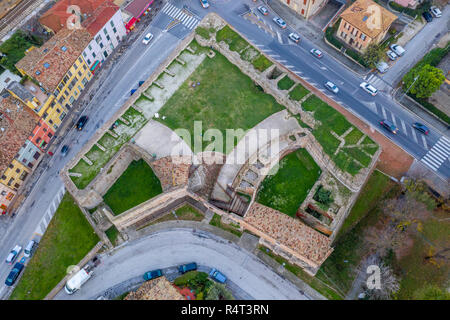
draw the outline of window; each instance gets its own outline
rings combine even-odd
[[[105,57],[105,59],[108,55],[106,51],[104,51],[103,54]]]
[[[350,30],[350,26],[351,28],[350,24],[347,24],[347,29]]]
[[[361,32],[360,38],[364,41],[366,39],[366,35],[365,35],[362,33]]]
[[[347,35],[345,32],[341,32],[341,37],[345,39]]]
[[[111,27],[114,27],[114,24],[112,20],[110,22]]]
[[[79,85],[77,86],[79,91],[81,92],[83,90],[81,86]]]
[[[66,89],[64,92],[64,93],[66,97],[70,94],[69,93]],[[61,101],[60,103],[62,103]]]
[[[20,173],[20,169],[18,167],[15,171],[16,173]]]
[[[20,187],[20,186],[17,182],[14,186],[16,189]]]
[[[89,43],[88,47],[90,51],[92,51],[92,47]]]
[[[24,181],[28,174],[28,173],[24,171],[20,177],[18,178],[23,181]]]
[[[101,41],[101,37],[99,34],[95,39],[95,40],[97,43],[98,45]]]
[[[34,153],[33,158],[37,160],[39,158],[40,154],[39,152],[35,152],[35,155]]]
[[[69,100],[70,104],[73,104],[74,100],[75,100],[73,96],[71,96]]]
[[[39,136],[36,140],[37,145],[39,142],[40,144],[41,139]]]
[[[6,176],[4,175],[2,175],[1,179],[4,180],[6,179]]]
[[[83,69],[86,70],[87,69],[86,65],[83,64]]]
[[[12,186],[11,185],[14,180],[15,179],[11,178],[10,179],[7,184],[8,186]]]
[[[48,115],[48,114],[49,113],[45,112],[42,117],[44,120],[45,120]]]
[[[110,40],[110,36],[108,35],[107,34],[106,38],[109,42]]]
[[[54,124],[56,125],[53,126],[56,131],[58,129],[58,125]]]
[[[50,118],[49,123],[52,124],[53,124],[53,122]]]
[[[11,169],[15,167],[14,166],[12,163],[9,165],[9,169],[10,167]]]
[[[102,42],[101,41],[99,45],[101,49],[102,48],[104,47],[104,46]]]
[[[58,107],[56,110],[57,113],[60,113],[61,111]]]
[[[61,96],[59,100],[58,101],[61,105],[63,103],[65,99],[64,96]]]
[[[93,58],[97,57],[96,56],[96,54],[94,53],[92,53]]]
[[[115,33],[117,33],[117,31],[115,27],[113,29],[114,34]]]
[[[105,35],[107,35],[107,31],[105,27],[103,30],[103,31]]]
[[[87,62],[90,66],[91,63],[90,58],[89,60],[88,58]],[[84,66],[84,65],[83,64],[83,66]]]
[[[51,134],[50,132],[46,135],[50,138],[52,138],[53,134],[52,136],[52,132]]]
[[[62,121],[66,115],[66,113],[64,112],[60,115],[59,119]]]
[[[119,36],[116,36],[116,39],[119,43],[120,39]]]
[[[82,63],[82,58],[80,56],[78,59],[79,63]]]
[[[69,78],[72,77],[72,74],[70,70],[67,72]]]
[[[87,57],[87,56],[86,52],[83,52],[83,56],[86,57]]]
[[[65,83],[69,80],[69,76],[66,75],[63,79],[62,82],[63,84],[67,84]]]
[[[82,81],[83,86],[85,86],[86,82],[87,84],[87,79],[85,78],[83,78]]]

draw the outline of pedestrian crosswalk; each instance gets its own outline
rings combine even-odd
[[[172,4],[170,3],[165,3],[167,4],[163,7],[162,12],[166,14],[172,18],[179,21],[187,28],[191,30],[192,29],[198,24],[199,20],[191,14],[186,10],[183,10],[178,8]]]
[[[34,233],[39,235],[43,235],[45,232],[48,226],[60,203],[65,192],[65,188],[63,185],[62,187],[57,193],[53,201],[49,207],[48,208],[46,213],[40,222]]]
[[[438,141],[421,160],[423,163],[436,172],[442,164],[449,159],[450,153],[450,141],[447,137],[442,136]]]
[[[391,87],[389,85],[376,75],[374,74],[369,74],[364,78],[366,82],[367,82],[374,86],[377,90],[382,91],[387,90]]]

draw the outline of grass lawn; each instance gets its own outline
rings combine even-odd
[[[310,92],[300,84],[297,84],[289,93],[289,94],[290,99],[297,101],[299,101]]]
[[[117,228],[113,225],[110,228],[105,231],[106,236],[108,237],[114,247],[116,245],[116,241],[119,234],[119,232]]]
[[[270,67],[273,63],[263,55],[261,54],[255,59],[254,59],[252,63],[255,68],[261,72],[265,71],[266,69]]]
[[[280,162],[280,166],[276,174],[266,177],[262,183],[257,196],[257,202],[287,214],[294,218],[297,210],[308,194],[310,190],[319,177],[321,173],[320,167],[315,162],[305,149],[300,149],[285,156]]]
[[[117,215],[126,211],[162,193],[162,189],[160,181],[151,168],[143,159],[136,161],[132,161],[128,167],[107,192],[103,197],[106,204],[112,209],[114,214]]]
[[[346,145],[353,145],[357,143],[363,136],[364,134],[360,131],[358,129],[354,128],[350,133],[345,136],[345,141]]]
[[[64,277],[69,266],[78,264],[82,259],[97,243],[99,239],[68,192],[63,198],[43,237],[40,242],[37,250],[25,269],[22,277],[9,299],[22,300],[32,300],[43,299]]]
[[[222,223],[221,218],[221,216],[215,213],[209,224],[222,229],[226,231],[230,232],[235,235],[239,237],[243,236],[242,235],[242,232],[238,230],[239,228],[239,226],[234,224],[226,224]]]
[[[175,211],[175,215],[172,214],[172,212],[168,212],[167,214],[162,217],[143,226],[138,228],[137,230],[139,230],[149,226],[152,225],[163,222],[168,221],[178,220],[201,221],[204,219],[204,214],[199,211],[191,206],[187,204],[186,204]]]
[[[330,286],[315,277],[312,277],[302,270],[302,268],[298,266],[289,263],[287,260],[280,256],[275,254],[269,249],[259,244],[258,248],[265,254],[269,256],[280,264],[285,264],[284,267],[309,285],[318,292],[324,296],[328,299],[333,300],[343,300],[343,296]]]
[[[288,90],[296,83],[286,75],[286,76],[281,79],[278,83],[277,85],[279,89],[284,90]]]
[[[248,130],[272,114],[284,109],[283,105],[278,104],[272,96],[264,93],[245,75],[222,55],[216,51],[216,55],[213,59],[207,58],[202,63],[172,96],[158,113],[167,117],[165,120],[155,119],[173,129],[184,128],[190,132],[192,141],[194,131],[194,121],[202,121],[202,129],[203,133],[210,128],[218,129],[226,137],[225,129],[239,129]],[[225,146],[225,150],[214,150],[229,153],[237,143],[236,138],[233,145]],[[194,88],[189,86],[190,81],[200,82],[202,84]],[[211,142],[203,140],[202,144],[204,149]],[[194,146],[191,141],[186,141],[189,145]],[[203,139],[200,135],[194,139]]]

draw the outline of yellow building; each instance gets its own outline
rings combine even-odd
[[[62,29],[41,47],[33,49],[26,53],[26,56],[16,64],[16,68],[24,75],[28,76],[38,83],[40,88],[37,91],[32,89],[33,85],[31,81],[28,84],[33,96],[40,102],[38,108],[31,102],[23,102],[33,109],[48,125],[56,130],[60,125],[62,120],[70,110],[74,102],[79,96],[87,83],[92,78],[92,74],[82,56],[82,52],[89,43],[91,39],[91,35],[84,29]],[[36,96],[41,95],[40,99]]]
[[[24,165],[20,162],[15,159],[13,159],[6,170],[4,172],[1,178],[1,183],[7,186],[16,191],[17,191],[31,170]]]

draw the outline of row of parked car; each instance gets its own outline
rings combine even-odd
[[[433,16],[436,18],[440,18],[442,15],[442,11],[441,13],[440,9],[435,6],[431,6],[429,11],[426,11],[422,13],[422,15],[425,19],[428,22],[432,22],[433,18]]]
[[[209,273],[209,276],[214,280],[218,282],[223,284],[227,281],[227,277],[222,273],[216,269],[212,268]],[[192,263],[189,263],[178,266],[178,271],[182,274],[186,273],[187,272],[197,270],[198,266],[195,262],[190,262]],[[162,276],[163,274],[162,270],[161,269],[157,269],[155,270],[149,271],[145,273],[144,273],[143,277],[145,281],[151,280]]]
[[[5,285],[12,286],[18,278],[24,267],[25,259],[31,257],[35,250],[38,244],[38,242],[34,240],[30,240],[24,250],[24,257],[18,262],[14,264],[13,268],[7,277],[5,281]],[[11,265],[15,262],[19,255],[22,250],[22,246],[16,245],[10,252],[7,257],[5,261],[7,264]]]

